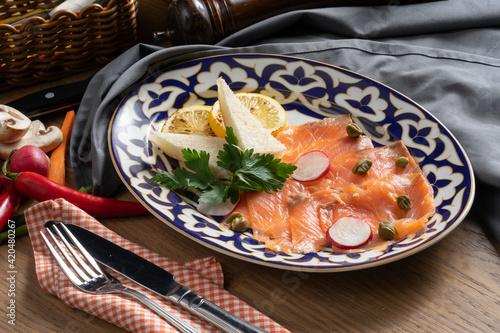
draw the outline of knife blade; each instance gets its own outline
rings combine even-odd
[[[67,227],[97,261],[114,271],[134,281],[140,285],[158,294],[174,301],[223,330],[227,332],[235,332],[262,333],[267,332],[260,328],[249,323],[216,305],[185,287],[176,282],[173,275],[167,271],[132,252],[127,250],[100,236],[84,228],[71,224],[64,223]],[[49,220],[46,225],[54,222]]]
[[[76,111],[91,79],[90,77],[81,81],[57,86],[38,91],[25,96],[10,102],[6,104],[18,110],[31,119],[46,115],[53,113],[72,110]]]

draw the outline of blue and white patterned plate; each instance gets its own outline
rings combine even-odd
[[[243,260],[284,269],[317,272],[332,272],[366,268],[398,260],[420,251],[443,238],[463,220],[471,207],[475,190],[474,177],[470,163],[463,149],[450,132],[433,116],[413,101],[394,90],[367,77],[327,64],[298,58],[264,54],[232,54],[198,59],[173,66],[148,78],[132,90],[117,107],[109,129],[110,152],[116,169],[126,186],[154,215],[177,231],[210,248]],[[278,100],[286,110],[288,125],[349,113],[365,132],[371,135],[376,145],[387,145],[401,139],[418,161],[434,188],[437,212],[431,219],[425,232],[418,236],[401,240],[384,248],[347,254],[338,254],[328,251],[305,254],[287,254],[271,252],[253,238],[251,232],[236,233],[224,227],[216,220],[201,214],[189,204],[189,200],[150,181],[150,177],[161,170],[168,170],[178,165],[150,143],[149,134],[153,128],[159,128],[170,114],[180,108],[191,105],[212,105],[217,99],[216,78],[223,76],[235,92],[255,92],[268,95]]]

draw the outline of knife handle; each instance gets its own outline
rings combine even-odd
[[[235,333],[266,333],[266,331],[250,323],[249,323],[216,305],[185,287],[180,287],[172,297],[179,303],[196,314],[214,324],[218,327],[226,332]]]
[[[80,81],[53,87],[32,93],[28,95],[7,103],[7,105],[21,111],[23,114],[32,119],[52,113],[67,111],[72,109],[76,111],[81,100],[92,77]]]

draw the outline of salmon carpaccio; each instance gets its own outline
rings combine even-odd
[[[397,142],[389,146],[374,147],[371,139],[366,134],[353,139],[347,135],[346,126],[352,123],[351,117],[346,115],[336,118],[330,118],[285,128],[276,136],[288,149],[282,157],[283,162],[294,164],[301,155],[312,150],[319,150],[325,152],[331,160],[331,169],[323,178],[309,182],[299,182],[290,178],[285,182],[282,190],[270,194],[263,192],[248,192],[243,195],[238,210],[247,218],[255,238],[264,243],[271,250],[288,253],[301,253],[316,252],[331,246],[326,239],[326,231],[339,218],[347,216],[356,216],[368,222],[372,228],[374,237],[364,248],[376,246],[384,241],[378,236],[378,225],[380,221],[385,220],[392,222],[397,233],[397,240],[422,231],[425,227],[428,220],[435,212],[434,197],[432,187],[416,162],[402,142]],[[360,159],[370,159],[374,163],[366,175],[356,175],[351,170]],[[404,211],[397,206],[396,198],[401,194],[409,196],[412,202],[412,208]],[[403,168],[396,166],[395,160],[403,155],[411,161]]]

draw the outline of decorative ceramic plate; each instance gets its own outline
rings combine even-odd
[[[328,64],[297,58],[263,54],[232,54],[198,59],[173,66],[150,77],[134,88],[117,107],[109,129],[109,146],[115,168],[127,187],[154,215],[177,231],[210,248],[243,260],[284,269],[317,272],[331,272],[366,268],[394,261],[409,256],[439,241],[462,221],[472,205],[475,187],[471,165],[463,149],[450,132],[433,116],[413,101],[394,90],[369,78]],[[155,173],[177,167],[177,162],[167,157],[149,142],[149,133],[154,129],[160,128],[170,114],[180,108],[191,105],[212,105],[217,99],[216,78],[223,76],[234,92],[255,92],[271,96],[279,101],[287,112],[287,124],[290,125],[350,113],[353,119],[367,134],[371,135],[376,146],[387,145],[401,139],[419,163],[434,188],[437,211],[431,219],[425,232],[417,236],[406,238],[382,248],[354,253],[335,253],[331,251],[303,254],[288,254],[272,252],[252,237],[251,230],[240,234],[227,229],[217,220],[200,214],[186,197],[157,185],[149,180]]]

